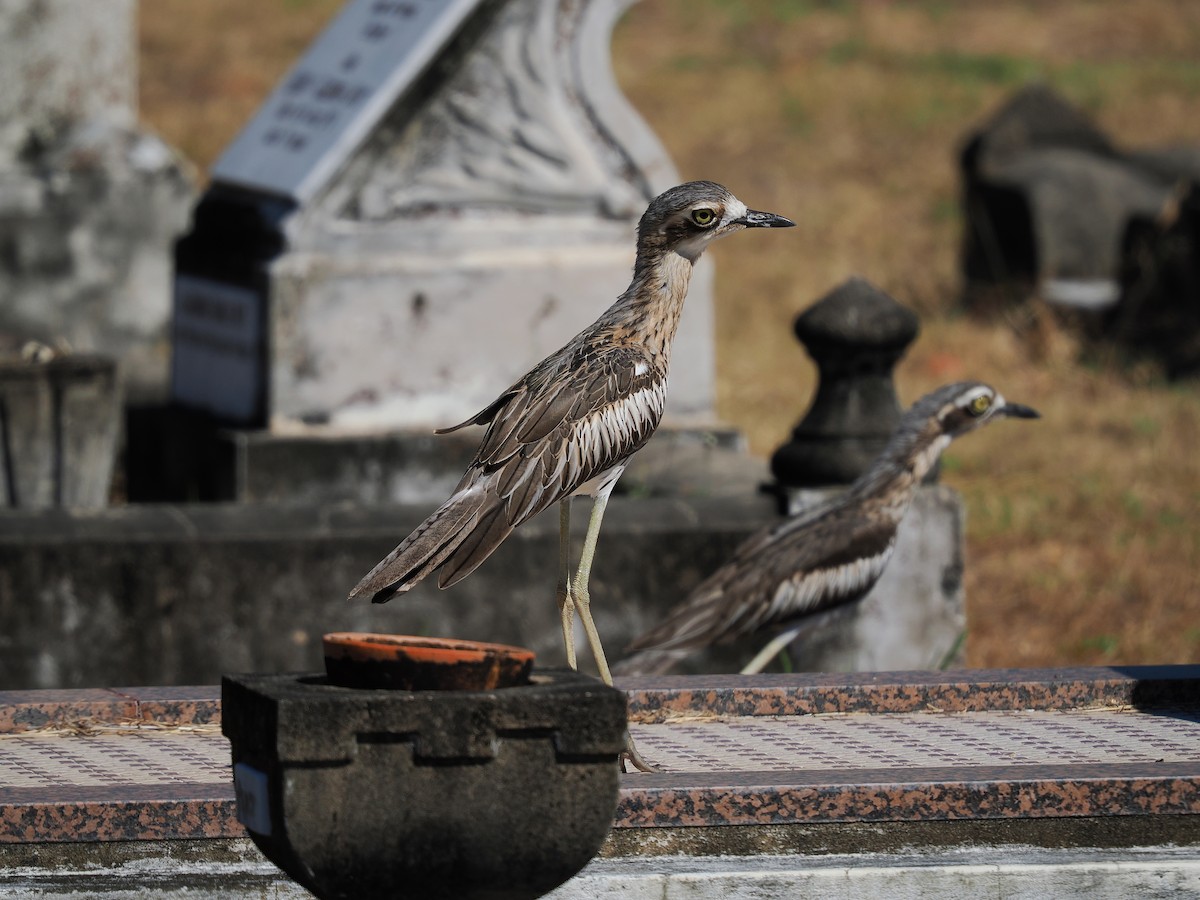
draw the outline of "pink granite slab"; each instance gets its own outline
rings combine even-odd
[[[1149,708],[1200,705],[1200,665],[1097,667],[1007,670],[972,669],[968,670],[766,675],[663,676],[623,679],[616,683],[629,693],[631,722],[653,722],[694,714],[738,716],[795,715],[822,713],[957,712],[999,709],[1075,709],[1095,706]]]
[[[1157,718],[1177,717],[1183,735],[1200,714],[1200,666],[1143,667],[759,676],[706,676],[628,680],[633,730],[678,729],[676,743],[714,738],[708,754],[725,763],[684,771],[624,776],[615,824],[620,829],[757,825],[946,821],[1070,817],[1195,816],[1200,828],[1200,753],[1174,752],[1104,763],[1069,761],[1021,765],[914,765],[841,768],[815,753],[804,766],[748,772],[749,758],[740,763],[734,740],[740,729],[760,742],[760,755],[775,736],[758,716],[797,717],[794,727],[813,741],[802,720],[819,713],[854,713],[879,719],[854,735],[855,747],[893,740],[900,725],[892,713],[966,714],[992,710],[1109,710],[1116,719],[1170,707]],[[213,728],[220,720],[219,686],[0,692],[0,741],[66,741],[61,755],[33,756],[24,784],[0,765],[0,843],[182,839],[243,836],[225,767],[231,762],[228,749]],[[139,759],[133,742],[148,724],[178,755],[179,765]],[[76,753],[91,754],[75,783],[44,774]],[[1120,753],[1120,723],[1115,720],[1087,752]],[[703,722],[746,717],[745,726],[703,732]],[[210,781],[188,780],[185,770],[201,773]],[[1020,745],[1008,732],[995,738]],[[925,728],[926,739],[937,739],[936,729]]]
[[[220,720],[220,686],[153,686],[149,687],[0,691],[0,734],[52,728],[66,728],[90,724],[116,724],[138,722],[153,722],[161,724],[218,724]]]

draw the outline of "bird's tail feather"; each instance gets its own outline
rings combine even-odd
[[[447,588],[471,574],[507,537],[513,530],[513,525],[509,520],[504,503],[493,503],[490,508],[483,512],[439,562],[442,566],[438,587]]]
[[[486,500],[486,492],[477,486],[454,494],[409,535],[386,557],[377,564],[349,593],[350,600],[364,595],[372,597],[373,602],[385,602],[395,595],[407,592],[438,567],[466,541],[479,524]]]

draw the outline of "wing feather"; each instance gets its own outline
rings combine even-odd
[[[840,509],[825,504],[816,518],[804,513],[756,533],[741,544],[731,559],[701,583],[684,602],[672,609],[661,624],[637,639],[628,649],[634,651],[698,648],[731,641],[808,614],[857,599],[868,591],[882,572],[894,546],[895,526],[885,521],[861,520],[855,525]]]

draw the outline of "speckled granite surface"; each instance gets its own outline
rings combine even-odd
[[[1075,669],[666,678],[630,683],[631,727],[645,756],[663,767],[659,774],[625,776],[615,824],[618,829],[766,826],[1105,817],[1190,816],[1200,813],[1200,666]],[[236,815],[228,745],[219,733],[219,688],[212,686],[0,693],[0,843],[216,838],[244,835]]]

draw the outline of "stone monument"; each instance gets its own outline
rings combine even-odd
[[[185,227],[192,196],[191,180],[179,158],[155,136],[138,128],[136,104],[135,0],[90,3],[73,0],[8,0],[0,5],[0,225],[0,352],[29,340],[117,358],[130,399],[161,402],[167,390],[171,242]]]
[[[350,0],[215,165],[192,232],[178,245],[174,327],[173,398],[242,429],[266,429],[281,439],[302,426],[325,425],[338,434],[454,424],[490,403],[504,387],[594,319],[627,285],[634,249],[634,226],[649,199],[678,179],[663,149],[615,87],[609,63],[610,28],[632,0]],[[677,417],[709,418],[713,404],[711,271],[699,270],[677,340],[669,411]]]

